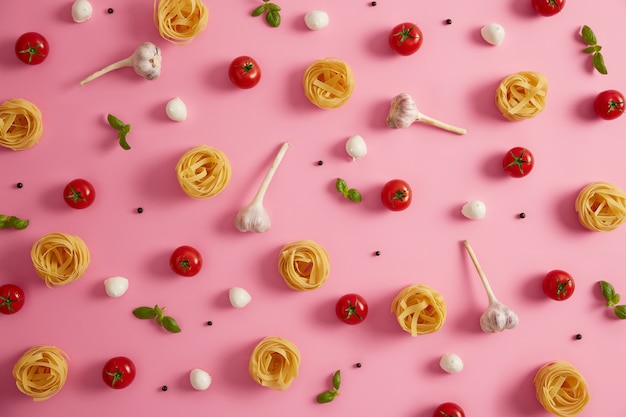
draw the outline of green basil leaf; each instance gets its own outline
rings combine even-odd
[[[343,194],[347,193],[348,189],[347,183],[343,179],[339,178],[337,178],[336,183],[336,190]]]
[[[279,26],[281,22],[281,18],[279,12],[275,10],[270,10],[266,15],[266,20],[269,25],[273,27],[277,27]]]
[[[319,403],[327,403],[333,401],[337,394],[338,393],[334,390],[331,390],[323,392],[316,397],[316,401]]]
[[[619,305],[614,307],[614,311],[616,316],[621,319],[626,319],[626,305]]]
[[[608,305],[612,306],[616,305],[620,302],[621,298],[622,297],[618,294],[614,294],[613,298],[609,301],[611,303]]]
[[[266,4],[268,9],[271,11],[279,11],[282,9],[279,6],[274,3],[270,3],[272,2]]]
[[[259,6],[252,11],[251,15],[255,17],[260,16],[266,10],[267,6],[265,4],[260,6]]]
[[[347,198],[353,202],[360,202],[362,201],[362,197],[359,191],[355,189],[349,189],[347,194]]]
[[[7,229],[10,227],[9,218],[8,216],[4,215],[0,215],[0,229]]]
[[[181,332],[181,330],[174,318],[173,318],[169,316],[164,316],[162,320],[162,325],[166,330],[170,332],[175,333]]]
[[[605,281],[600,281],[600,284],[603,297],[608,301],[610,301],[614,298],[615,294],[615,290],[613,286],[609,283]]]
[[[25,219],[21,219],[17,217],[11,215],[8,219],[8,223],[10,227],[12,227],[17,230],[22,230],[26,228],[29,224],[29,220]]]
[[[596,52],[597,52],[596,47],[597,46],[589,46],[582,50],[582,51],[587,54],[592,54]]]
[[[130,150],[131,148],[129,144],[128,144],[126,140],[126,136],[128,132],[127,132],[123,130],[118,133],[118,137],[119,143],[122,148],[126,150]]]
[[[134,310],[133,311],[133,315],[138,318],[141,319],[151,319],[155,317],[156,317],[157,313],[155,309],[150,307],[139,307]]]
[[[125,124],[119,119],[111,114],[107,114],[107,120],[110,126],[114,128],[116,130],[121,130],[124,128]]]
[[[608,72],[604,62],[603,56],[600,52],[596,52],[593,56],[592,61],[593,61],[593,65],[596,69],[596,70],[602,74],[607,74]]]
[[[341,379],[340,370],[337,370],[334,374],[332,380],[332,384],[335,390],[339,390],[341,383]]]
[[[592,46],[597,44],[597,40],[596,37],[594,33],[590,27],[586,25],[585,24],[582,28],[581,33],[582,38],[584,42],[588,45]]]

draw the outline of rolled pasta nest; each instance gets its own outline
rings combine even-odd
[[[42,114],[38,107],[31,102],[20,98],[12,98],[0,104],[0,146],[15,150],[22,150],[30,148],[38,143],[43,134]]]
[[[35,268],[36,273],[43,279],[48,287],[66,285],[74,281],[83,275],[90,263],[90,253],[85,243],[80,237],[62,233],[51,233],[43,236],[34,243],[31,250],[31,259]]]
[[[180,186],[187,195],[193,198],[200,199],[213,197],[223,191],[229,182],[231,177],[231,165],[225,154],[219,150],[206,145],[202,145],[191,149],[184,153],[179,160],[176,167],[177,176]]]
[[[447,309],[445,302],[441,294],[427,285],[423,284],[414,284],[401,290],[392,302],[391,312],[395,314],[398,322],[402,329],[414,336],[433,333],[441,329],[446,319]]]
[[[505,118],[511,121],[518,121],[531,118],[535,116],[545,109],[548,85],[547,80],[543,74],[537,72],[523,71],[511,75],[502,80],[495,94],[495,101],[497,106]]]
[[[19,391],[31,397],[35,401],[43,401],[48,399],[58,393],[65,384],[68,372],[67,357],[66,353],[54,346],[34,346],[23,354],[15,364],[12,371],[17,387]]]
[[[281,391],[286,390],[298,375],[301,358],[300,353],[296,345],[292,342],[284,338],[271,336],[263,339],[254,349],[250,357],[249,366],[249,374],[256,382],[262,386]]]
[[[209,13],[207,8],[201,0],[154,0],[154,18],[155,24],[162,38],[173,43],[180,44],[188,43],[201,33],[207,26]]]
[[[307,291],[319,288],[326,282],[330,269],[330,263],[327,251],[322,246],[311,240],[301,240],[284,245],[280,252],[278,264],[278,269],[286,284],[292,289],[302,291]]]
[[[305,95],[312,103],[321,108],[328,109],[333,109],[343,106],[351,96],[354,88],[354,79],[352,71],[346,62],[342,60],[334,58],[326,58],[317,60],[307,68],[303,77],[303,82]]]
[[[573,365],[564,361],[556,361],[547,364],[540,368],[534,379],[534,383],[536,390],[536,397],[539,403],[548,411],[560,417],[567,417],[579,414],[585,407],[589,401],[589,395],[586,380]]]
[[[578,195],[575,202],[575,206],[581,225],[590,230],[606,232],[614,230],[622,224],[626,219],[626,193],[618,187],[610,183],[603,181],[591,183],[583,188]]]

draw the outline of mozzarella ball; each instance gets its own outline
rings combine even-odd
[[[166,113],[169,118],[174,121],[178,121],[178,122],[186,120],[187,116],[187,110],[185,105],[183,101],[178,97],[176,97],[168,102],[166,106]]]
[[[88,0],[76,0],[72,6],[71,13],[73,20],[77,23],[85,22],[91,18],[93,10],[92,6]]]
[[[479,200],[475,200],[467,203],[462,206],[461,212],[466,218],[476,220],[485,218],[486,212],[486,208],[485,203]]]
[[[446,354],[441,357],[439,364],[441,368],[446,372],[452,374],[461,372],[463,368],[463,363],[461,359],[458,355],[454,354]]]
[[[246,306],[251,300],[251,296],[245,289],[238,287],[234,287],[229,290],[229,298],[232,306],[236,308],[242,308]]]
[[[308,28],[312,30],[319,30],[325,28],[329,23],[329,17],[327,13],[323,11],[318,10],[314,10],[307,13],[304,18],[305,23]]]
[[[129,282],[127,278],[119,276],[113,276],[115,277],[106,278],[104,282],[106,294],[111,297],[116,298],[122,296],[127,290],[129,286]]]
[[[211,376],[205,371],[197,368],[198,369],[193,369],[190,373],[190,382],[193,388],[199,391],[203,391],[209,388],[212,382]]]

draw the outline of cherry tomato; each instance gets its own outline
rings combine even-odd
[[[416,24],[407,22],[396,25],[390,32],[388,38],[391,48],[400,55],[408,56],[413,54],[419,50],[423,41],[423,36],[421,30]]]
[[[368,312],[368,306],[366,300],[358,294],[351,293],[342,296],[337,302],[335,310],[337,318],[341,321],[347,324],[353,325],[361,323],[366,319]]]
[[[596,115],[605,120],[612,120],[618,118],[624,113],[625,107],[624,95],[616,90],[607,90],[598,94],[595,99],[593,105],[594,111]]]
[[[71,207],[77,209],[83,209],[89,207],[94,202],[96,195],[95,189],[91,183],[84,179],[74,179],[66,185],[63,191],[63,196],[66,203]]]
[[[21,310],[24,304],[24,300],[25,296],[23,290],[19,286],[12,284],[6,284],[1,286],[0,287],[0,313],[5,314],[12,314],[16,313]]]
[[[503,170],[510,176],[516,178],[524,177],[530,173],[534,166],[535,162],[532,152],[525,148],[521,147],[514,147],[505,154],[502,161]]]
[[[170,260],[170,266],[173,271],[181,276],[190,277],[195,276],[200,271],[203,262],[200,252],[196,249],[190,246],[181,246],[175,249],[171,255]]]
[[[387,182],[382,188],[381,197],[382,202],[389,210],[396,211],[405,210],[411,204],[412,198],[412,191],[410,186],[406,181],[399,179],[394,179]]]
[[[124,356],[120,356],[109,359],[105,364],[103,368],[102,375],[103,381],[110,387],[114,389],[120,389],[125,388],[133,382],[136,374],[136,367],[132,360]]]
[[[465,414],[462,408],[458,404],[450,402],[446,402],[439,405],[433,414],[433,417],[465,417]]]
[[[532,0],[532,5],[535,11],[539,14],[543,16],[551,16],[556,14],[560,12],[565,5],[566,0]]]
[[[49,44],[45,37],[38,33],[34,32],[28,32],[21,35],[17,40],[15,46],[15,53],[19,60],[30,65],[36,65],[42,63],[47,57],[49,53]]]
[[[574,280],[570,274],[562,270],[552,270],[546,274],[543,280],[543,292],[550,298],[554,300],[561,301],[565,300],[571,297],[575,289],[575,284]]]
[[[252,58],[248,56],[239,56],[232,61],[230,65],[228,74],[231,81],[237,87],[244,89],[248,89],[257,85],[262,77],[261,69],[256,61]]]

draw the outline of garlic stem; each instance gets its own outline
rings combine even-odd
[[[286,152],[289,146],[290,146],[290,142],[286,142],[282,144],[282,145],[266,175],[257,192],[251,204],[251,205],[258,204],[262,204],[265,195],[271,181]]]
[[[149,80],[154,80],[160,76],[161,64],[162,58],[160,48],[156,45],[150,42],[143,42],[134,52],[130,57],[124,59],[109,65],[102,69],[94,73],[83,80],[78,84],[81,86],[111,71],[125,67],[133,67],[135,73]]]
[[[82,86],[95,79],[111,71],[126,67],[133,67],[133,57],[131,56],[121,60],[109,65],[98,71],[92,74],[80,82],[79,85]]]
[[[430,125],[458,134],[463,135],[467,133],[466,129],[454,126],[444,122],[440,121],[418,112],[418,114],[415,120],[418,121],[423,122]]]
[[[468,253],[474,265],[476,270],[478,273],[487,294],[490,304],[499,303],[493,292],[484,272],[481,267],[475,254],[471,246],[467,240],[464,240],[463,242]]]

